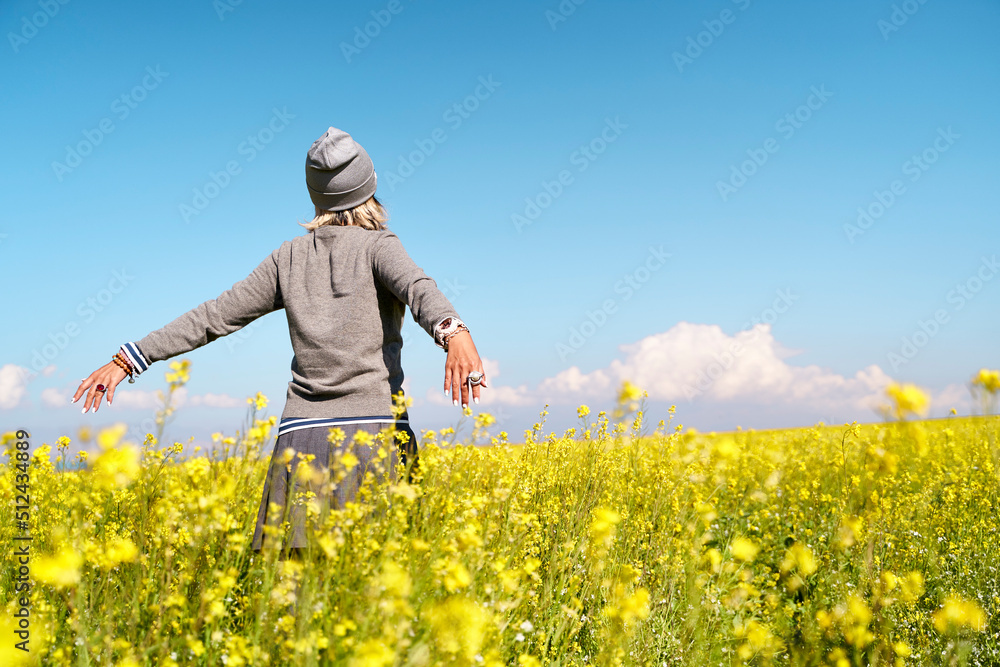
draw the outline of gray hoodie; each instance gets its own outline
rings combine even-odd
[[[175,357],[234,332],[267,313],[284,308],[294,354],[283,417],[326,417],[391,416],[392,396],[402,390],[401,329],[407,304],[416,322],[431,336],[439,321],[459,315],[431,278],[412,261],[394,232],[369,230],[351,226],[322,226],[310,233],[284,242],[247,277],[214,299],[209,300],[134,343],[149,363]]]

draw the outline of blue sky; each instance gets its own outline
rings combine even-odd
[[[932,415],[971,410],[965,383],[980,367],[998,367],[997,165],[1000,6],[988,1],[791,3],[514,2],[435,5],[403,0],[343,4],[186,1],[162,5],[15,0],[1,7],[5,209],[0,221],[0,268],[8,317],[0,361],[0,429],[29,426],[47,441],[80,428],[148,418],[166,362],[123,389],[121,404],[85,416],[60,400],[125,341],[139,339],[242,279],[312,214],[302,174],[305,151],[331,125],[348,131],[371,153],[394,232],[466,319],[497,386],[483,404],[517,438],[548,402],[553,428],[575,423],[575,406],[610,407],[620,380],[631,379],[648,391],[654,421],[676,403],[679,421],[705,429],[784,426],[874,418],[870,405],[889,379],[919,383],[933,395]],[[281,414],[292,351],[280,311],[188,355],[194,367],[185,405],[166,435],[181,440],[239,427],[245,397],[262,390]],[[455,423],[458,412],[440,397],[444,355],[408,317],[404,364],[417,429]],[[28,381],[19,368],[43,370]]]

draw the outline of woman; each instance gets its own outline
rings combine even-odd
[[[435,283],[409,257],[395,234],[385,228],[386,213],[375,196],[377,178],[369,154],[345,132],[332,127],[309,148],[306,163],[306,184],[317,214],[305,227],[310,233],[284,242],[246,278],[213,300],[207,301],[138,341],[124,344],[111,361],[84,379],[71,400],[75,403],[86,393],[82,412],[97,411],[103,399],[111,405],[117,385],[128,376],[130,383],[152,363],[180,355],[236,331],[264,314],[284,308],[293,349],[292,374],[259,510],[253,549],[263,548],[265,515],[270,502],[284,507],[294,468],[289,472],[282,457],[285,450],[314,455],[319,463],[331,460],[335,446],[327,439],[331,427],[340,427],[348,444],[358,429],[374,433],[393,424],[393,396],[402,391],[401,328],[407,305],[418,323],[446,352],[444,391],[465,409],[471,396],[476,404],[486,383],[482,363],[467,327]],[[356,477],[337,485],[334,501],[339,507],[352,496],[374,455],[368,447],[353,450],[361,462],[350,471]],[[405,412],[395,423],[408,441],[401,457],[416,456],[416,439]],[[288,549],[305,547],[304,525],[293,521],[293,534]]]

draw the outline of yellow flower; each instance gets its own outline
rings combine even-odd
[[[908,603],[915,602],[925,593],[924,580],[923,574],[918,571],[912,571],[905,578],[900,580],[901,596],[903,601]]]
[[[412,588],[412,583],[409,575],[407,571],[397,564],[391,561],[388,561],[383,564],[380,578],[380,582],[386,592],[396,597],[404,598],[409,596]]]
[[[364,430],[360,430],[356,431],[352,439],[355,444],[362,446],[366,446],[370,444],[374,439],[374,435]]]
[[[427,614],[432,631],[433,640],[440,651],[461,658],[467,663],[473,661],[483,645],[491,619],[490,613],[470,600],[456,595],[432,607]]]
[[[848,516],[842,518],[840,527],[838,529],[837,535],[835,543],[840,548],[845,549],[856,544],[862,531],[863,526],[863,522],[861,518],[856,516]]]
[[[39,557],[32,567],[32,573],[39,581],[50,584],[57,588],[63,588],[71,586],[80,581],[83,559],[82,555],[67,546],[63,546],[56,554]]]
[[[730,550],[733,556],[738,559],[745,562],[753,561],[759,551],[759,547],[750,540],[743,537],[736,537],[730,545]]]
[[[395,662],[396,654],[381,641],[377,639],[369,639],[359,645],[349,662],[350,667],[387,667]]]
[[[127,424],[120,422],[101,430],[98,435],[98,443],[102,450],[106,450],[116,447],[127,432]]]
[[[590,409],[587,405],[582,405],[578,407],[577,414],[580,419],[586,418],[590,413]]]
[[[1000,370],[990,370],[983,368],[978,373],[973,380],[974,385],[981,387],[990,393],[995,393],[1000,392]]]
[[[99,488],[110,489],[121,488],[129,485],[138,475],[140,471],[140,450],[136,445],[126,444],[120,447],[115,447],[107,449],[96,458],[92,468],[95,484]]]
[[[594,509],[593,514],[593,519],[590,528],[590,535],[593,543],[605,548],[609,547],[614,538],[616,530],[616,526],[620,521],[620,515],[612,509],[604,507],[599,507]]]
[[[631,595],[625,598],[620,602],[619,609],[619,615],[623,623],[627,626],[636,620],[645,620],[649,614],[649,592],[644,588],[639,588]]]
[[[109,541],[105,548],[104,555],[104,563],[105,567],[113,567],[122,562],[134,562],[138,555],[138,549],[130,539],[117,537]]]
[[[356,623],[348,619],[334,624],[333,632],[335,636],[341,637],[346,636],[348,632],[351,632],[357,629]]]
[[[0,664],[12,667],[18,667],[40,663],[38,656],[44,652],[40,650],[39,642],[35,634],[36,630],[34,625],[27,632],[29,638],[25,641],[14,632],[25,631],[17,627],[17,620],[12,617],[10,612],[4,612],[0,619],[0,637],[4,638],[0,644]],[[22,646],[29,650],[24,651],[16,646],[23,641]]]
[[[804,577],[812,574],[818,569],[812,551],[806,546],[800,543],[795,543],[788,549],[784,558],[780,566],[782,572],[789,572],[796,569],[800,575]]]
[[[267,397],[265,395],[258,391],[255,397],[247,398],[247,404],[254,405],[256,410],[260,411],[267,407],[268,401]]]
[[[446,589],[450,592],[455,592],[460,589],[467,587],[472,582],[472,578],[470,574],[463,564],[459,562],[454,562],[449,564],[445,572],[444,583]]]
[[[929,398],[925,392],[913,384],[904,384],[892,383],[886,389],[886,393],[893,402],[892,410],[897,419],[903,419],[912,415],[925,416],[929,405]]]
[[[172,372],[165,373],[165,379],[170,385],[179,386],[183,385],[188,382],[190,374],[190,361],[186,359],[172,362],[168,366]]]
[[[964,628],[968,628],[977,631],[984,631],[986,627],[986,616],[981,607],[974,600],[967,600],[956,594],[952,593],[947,596],[942,607],[933,614],[933,622],[936,630],[942,634],[957,632]]]
[[[746,661],[759,654],[768,658],[772,656],[783,648],[782,641],[773,635],[768,627],[756,620],[752,619],[744,623],[738,623],[734,629],[734,636],[744,640],[737,649],[738,656]]]
[[[639,400],[643,395],[643,391],[637,386],[626,380],[623,383],[619,393],[618,400],[619,403],[626,403]]]
[[[352,469],[360,463],[359,459],[351,452],[347,451],[342,454],[341,458],[341,462],[346,470],[350,471]]]

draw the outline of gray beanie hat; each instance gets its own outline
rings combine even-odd
[[[372,161],[366,151],[347,132],[331,127],[313,145],[307,153],[306,166],[306,183],[311,198],[315,205],[326,211],[342,211],[358,206],[375,194],[377,179]]]

